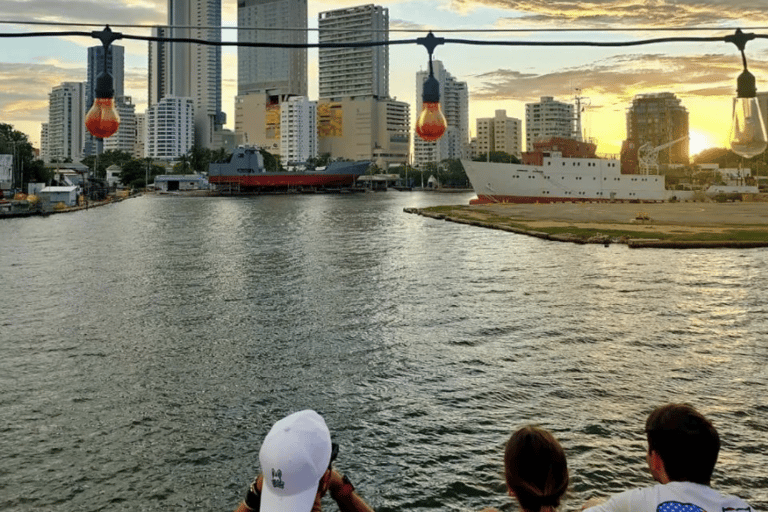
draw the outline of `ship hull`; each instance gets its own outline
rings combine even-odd
[[[258,148],[253,146],[239,146],[232,155],[229,161],[220,163],[210,163],[208,179],[209,183],[221,189],[236,190],[243,192],[249,192],[318,189],[334,189],[348,187],[354,184],[357,177],[365,173],[371,162],[332,162],[324,170],[303,171],[267,172],[264,165],[263,158]]]
[[[547,157],[543,159],[543,165],[510,164],[468,161],[462,160],[467,175],[477,196],[470,204],[505,203],[607,202],[616,201],[647,202],[660,202],[667,199],[664,177],[659,175],[638,175],[620,174],[620,161],[594,158]]]
[[[349,174],[340,174],[332,175],[316,174],[318,175],[295,173],[290,174],[252,175],[239,175],[209,176],[209,183],[218,185],[222,184],[237,185],[243,187],[266,188],[323,187],[340,187],[352,185],[357,175]]]

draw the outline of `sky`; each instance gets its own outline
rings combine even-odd
[[[690,151],[693,155],[709,147],[726,147],[737,75],[742,71],[741,57],[734,44],[720,42],[666,43],[618,48],[509,46],[440,45],[433,54],[457,80],[469,84],[470,134],[475,135],[475,118],[493,116],[496,110],[506,110],[507,115],[524,120],[525,105],[546,96],[572,103],[577,94],[583,97],[583,133],[597,142],[599,155],[617,155],[626,134],[626,112],[635,94],[671,92],[678,96],[690,114]],[[666,37],[722,37],[732,34],[736,27],[768,37],[768,0],[391,0],[376,3],[389,8],[391,40],[422,38],[432,29],[438,37],[480,40],[561,41],[628,41]],[[27,134],[32,144],[39,146],[41,123],[47,122],[48,95],[52,88],[65,81],[85,81],[87,47],[99,44],[96,39],[77,37],[39,37],[31,38],[0,38],[0,120]],[[143,25],[166,24],[167,0],[0,0],[0,22],[21,21]],[[390,95],[411,104],[415,120],[416,72],[427,68],[428,58],[425,48],[415,45],[390,45]],[[145,112],[147,99],[147,43],[122,40],[115,43],[125,47],[125,94],[131,96],[138,112]],[[234,129],[234,99],[236,92],[237,49],[223,49],[223,109],[228,115],[228,128]],[[758,91],[768,91],[768,39],[758,38],[746,44],[747,65],[756,78]],[[316,27],[319,12],[366,3],[346,0],[309,0],[309,27]],[[98,27],[27,26],[14,23],[2,23],[0,33],[39,32],[68,30],[91,31]],[[317,51],[309,50],[309,97],[317,100]],[[222,25],[236,28],[236,0],[222,0]],[[467,30],[530,29],[544,32],[441,32],[441,30]],[[148,28],[114,28],[126,34],[151,35]],[[236,41],[235,30],[224,30],[223,39]],[[704,28],[717,30],[683,32],[680,28]],[[563,29],[588,29],[580,32],[559,31]],[[417,32],[394,32],[400,29],[413,29]],[[310,33],[309,42],[316,42],[315,33]]]

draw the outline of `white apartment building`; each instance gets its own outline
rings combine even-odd
[[[155,159],[174,160],[187,153],[194,143],[194,135],[195,131],[194,100],[189,97],[179,97],[167,96],[157,103],[148,108],[147,115],[147,135],[146,156]]]
[[[476,118],[476,153],[487,155],[489,151],[503,152],[520,157],[522,149],[522,120],[507,116],[506,110],[496,110],[493,118]]]
[[[309,159],[317,156],[317,101],[311,101],[305,96],[295,96],[282,103],[280,109],[281,147],[280,154],[283,165],[290,169],[302,168]]]
[[[446,132],[441,138],[433,142],[427,142],[414,133],[414,165],[420,166],[432,162],[439,162],[445,159],[457,159],[469,156],[469,115],[468,90],[467,83],[457,81],[444,67],[441,61],[433,60],[433,75],[440,85],[440,104],[448,125]],[[417,117],[423,108],[422,99],[423,85],[429,75],[429,71],[418,71],[416,77]]]
[[[347,97],[362,97],[389,98],[389,57],[388,46],[359,48],[319,48],[319,99],[338,100]],[[370,4],[319,13],[318,21],[318,42],[323,43],[350,43],[388,40],[389,17],[387,8]]]
[[[120,118],[120,124],[117,132],[110,137],[103,139],[103,150],[106,151],[112,150],[117,151],[124,151],[133,154],[135,144],[137,137],[137,127],[135,109],[130,96],[115,96],[115,107]]]
[[[576,131],[576,119],[575,108],[573,104],[556,101],[551,97],[541,97],[540,102],[526,104],[526,151],[533,151],[533,143],[553,137],[560,137],[581,140],[580,134]]]
[[[271,96],[284,97],[288,95],[307,96],[307,50],[292,48],[260,48],[238,47],[238,95],[259,92]],[[248,42],[290,44],[307,44],[307,30],[274,30],[278,29],[306,29],[308,25],[307,10],[307,0],[239,0],[237,4],[238,28],[237,34],[238,42]]]
[[[44,161],[49,162],[56,160],[60,162],[69,159],[74,162],[79,161],[82,157],[86,129],[84,122],[86,113],[85,108],[85,82],[66,82],[54,87],[49,96],[49,110],[47,146],[47,152],[43,157]]]

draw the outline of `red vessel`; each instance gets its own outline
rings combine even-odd
[[[251,146],[239,146],[235,151],[227,163],[210,163],[208,180],[210,184],[220,187],[235,187],[241,191],[258,191],[303,189],[310,188],[316,189],[349,187],[354,183],[357,177],[365,173],[370,165],[369,161],[357,162],[333,162],[324,169],[311,171],[293,171],[269,172],[265,169],[262,155],[257,147]]]

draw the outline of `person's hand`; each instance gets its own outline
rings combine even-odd
[[[332,497],[335,497],[344,484],[343,480],[343,476],[337,471],[335,469],[331,469],[331,473],[328,485],[328,489]]]

